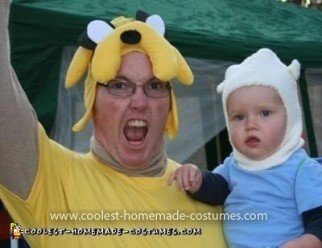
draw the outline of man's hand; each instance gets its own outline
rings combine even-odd
[[[172,174],[170,176],[168,180],[168,185],[172,184],[174,180],[176,180],[179,187],[182,191],[187,191],[191,193],[194,193],[198,191],[202,183],[202,174],[200,170],[196,165],[190,164],[184,164],[179,168]]]

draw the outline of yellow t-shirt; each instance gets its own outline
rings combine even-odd
[[[48,234],[36,235],[23,235],[32,247],[163,247],[225,247],[222,231],[222,222],[215,220],[208,220],[220,213],[221,208],[213,207],[197,202],[191,199],[175,185],[167,186],[167,180],[170,173],[180,165],[169,159],[165,174],[161,177],[132,177],[121,174],[97,161],[92,154],[81,155],[67,149],[48,138],[43,129],[39,125],[39,163],[36,178],[31,193],[26,201],[19,198],[0,185],[0,195],[12,217],[23,229],[40,228],[46,228]],[[57,230],[65,230],[65,235],[57,235]],[[50,230],[54,232],[49,236]],[[58,219],[60,213],[62,218]]]

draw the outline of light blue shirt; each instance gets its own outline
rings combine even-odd
[[[225,178],[229,185],[231,191],[224,204],[225,214],[224,227],[224,231],[229,247],[235,248],[252,247],[276,247],[289,240],[301,236],[304,232],[301,215],[304,212],[322,205],[322,166],[314,160],[309,158],[303,149],[301,149],[292,154],[290,158],[282,164],[269,169],[257,171],[252,171],[246,170],[238,166],[232,155],[225,160],[223,164],[216,168],[213,172],[221,174]]]

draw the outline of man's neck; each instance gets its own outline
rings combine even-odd
[[[145,177],[158,177],[163,175],[165,171],[167,160],[165,149],[163,148],[155,158],[151,160],[149,166],[144,168],[140,169],[134,171],[127,168],[115,160],[112,156],[94,136],[92,135],[90,148],[92,153],[93,153],[97,160],[106,165],[119,172],[130,176]]]

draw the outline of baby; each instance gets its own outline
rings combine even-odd
[[[281,62],[274,52],[268,49],[262,49],[244,60],[241,64],[230,66],[226,72],[225,79],[217,88],[218,92],[222,93],[223,106],[230,142],[233,148],[232,154],[219,166],[212,172],[200,170],[197,166],[189,164],[181,166],[168,180],[170,185],[175,179],[181,189],[187,191],[192,198],[210,204],[224,204],[225,216],[234,216],[238,218],[224,220],[224,231],[228,246],[237,248],[248,247],[322,247],[322,166],[308,156],[302,148],[304,142],[302,138],[302,119],[296,83],[300,73],[300,63],[295,59],[288,67]],[[247,220],[250,213],[257,214],[266,214],[267,220]]]

